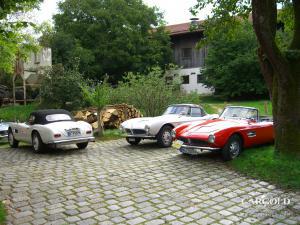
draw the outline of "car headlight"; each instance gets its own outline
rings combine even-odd
[[[208,142],[210,143],[214,143],[215,141],[215,135],[211,134],[208,136]]]
[[[176,138],[176,131],[172,130],[171,133],[171,135],[173,139]]]
[[[150,126],[146,125],[145,124],[145,128],[144,128],[147,134],[149,134],[150,130]]]
[[[125,132],[125,128],[121,125],[119,129],[121,130],[119,131]]]

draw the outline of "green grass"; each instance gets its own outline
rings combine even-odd
[[[28,118],[30,113],[38,108],[37,105],[33,104],[32,104],[25,106],[21,105],[15,106],[8,106],[0,108],[0,119],[4,120],[5,121],[14,121],[18,120],[22,122],[26,121]]]
[[[3,203],[1,201],[0,204],[0,225],[4,224],[6,219],[6,211]]]
[[[0,143],[0,149],[3,148],[8,148],[9,147],[9,143],[8,145],[7,141],[3,141],[1,142]]]
[[[104,134],[103,137],[96,137],[96,141],[107,141],[120,139],[125,137],[124,136],[122,132],[118,129],[106,129],[108,130],[104,130]]]
[[[300,160],[294,157],[286,156],[275,156],[273,146],[265,146],[257,148],[248,149],[243,152],[240,157],[234,160],[229,162],[229,165],[236,170],[249,176],[254,178],[264,180],[272,183],[284,188],[293,189],[300,189]]]

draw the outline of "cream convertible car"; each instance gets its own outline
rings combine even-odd
[[[8,130],[8,139],[10,146],[14,148],[18,146],[19,141],[28,142],[26,143],[32,144],[34,152],[40,152],[49,146],[57,147],[59,145],[76,144],[79,149],[83,149],[87,147],[87,146],[90,141],[94,141],[93,133],[91,125],[83,121],[75,121],[69,111],[63,110],[59,110],[53,109],[51,110],[41,110],[31,113],[28,122],[24,123],[10,123]]]
[[[137,145],[143,139],[150,139],[157,140],[158,144],[162,147],[167,147],[171,146],[172,142],[172,137],[171,132],[173,128],[183,123],[188,122],[202,120],[206,120],[215,118],[219,118],[217,114],[210,115],[205,112],[201,106],[192,104],[177,104],[169,106],[162,116],[154,117],[135,118],[126,121],[122,123],[120,128],[126,135],[126,141],[132,145]]]

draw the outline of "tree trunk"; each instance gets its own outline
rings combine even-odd
[[[296,155],[300,157],[300,50],[300,42],[295,42],[295,40],[299,40],[300,30],[299,21],[295,20],[295,28],[293,41],[289,50],[283,54],[278,48],[275,41],[277,18],[277,13],[276,0],[252,0],[253,18],[253,23],[256,35],[260,45],[259,55],[262,71],[272,98],[275,138],[275,149],[278,153]],[[300,0],[293,0],[293,4],[295,14],[295,18],[300,18]]]
[[[103,135],[103,127],[101,119],[102,121],[101,111],[103,111],[99,108],[97,108],[97,113],[98,121],[97,119],[98,123],[98,131],[97,135],[98,137],[102,137]]]
[[[273,100],[273,107],[275,138],[275,150],[280,153],[296,155],[300,156],[300,64],[298,64],[298,72],[292,69],[292,75],[295,79],[293,83],[289,85],[285,85],[279,82],[274,83],[275,89],[276,92],[273,92],[274,97]]]

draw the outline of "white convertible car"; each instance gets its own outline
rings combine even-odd
[[[93,133],[91,125],[83,121],[74,121],[71,113],[65,110],[60,110],[53,109],[49,110],[41,110],[31,113],[28,122],[24,123],[10,123],[8,130],[8,140],[11,147],[16,148],[18,145],[19,141],[26,142],[32,144],[34,152],[41,152],[49,146],[56,147],[60,145],[72,144],[76,144],[79,149],[83,149],[87,147],[87,146],[90,141],[94,141]]]
[[[168,107],[162,116],[154,117],[135,118],[126,121],[122,123],[120,128],[126,135],[126,141],[132,145],[137,145],[143,139],[150,139],[157,140],[158,144],[162,147],[167,147],[171,146],[172,142],[172,137],[171,132],[173,128],[183,123],[195,121],[200,120],[206,120],[215,118],[219,118],[217,114],[213,114],[211,115],[207,114],[201,106],[192,104],[176,104]]]

